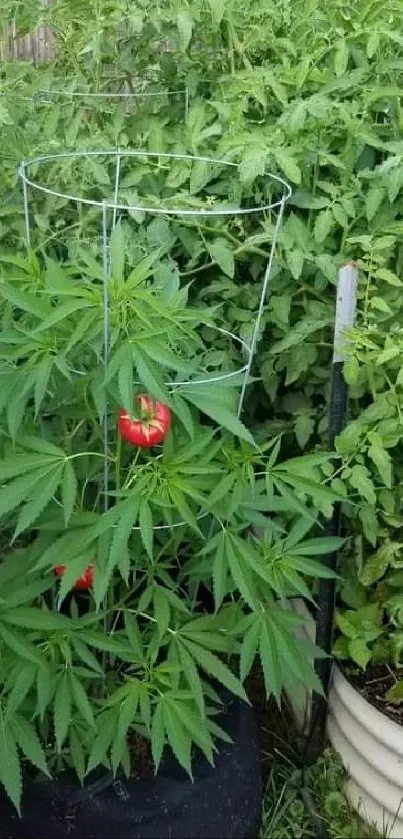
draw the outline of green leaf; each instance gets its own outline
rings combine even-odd
[[[261,629],[260,615],[259,617],[255,618],[248,629],[245,633],[242,642],[240,662],[240,677],[243,682],[248,675],[254,662],[259,645]]]
[[[97,718],[97,726],[98,732],[94,740],[87,766],[87,775],[105,761],[107,753],[111,746],[116,735],[117,722],[115,708],[111,711],[107,711]]]
[[[72,670],[69,670],[69,677],[71,697],[74,703],[86,721],[91,727],[95,727],[95,723],[92,709],[81,681],[77,677]]]
[[[25,758],[29,760],[31,764],[35,766],[46,775],[50,777],[49,771],[47,767],[45,754],[34,726],[21,714],[16,714],[10,722],[10,726],[14,737]]]
[[[161,586],[156,586],[153,593],[154,613],[157,623],[158,635],[160,640],[162,639],[170,624],[170,605],[164,590]]]
[[[333,215],[331,210],[324,210],[318,214],[316,220],[314,230],[315,241],[321,244],[324,242],[328,236],[333,226]]]
[[[37,649],[26,640],[24,636],[19,634],[13,630],[9,629],[5,624],[0,621],[0,636],[3,641],[18,657],[37,665],[42,663],[41,655]]]
[[[213,393],[209,389],[198,386],[185,388],[181,389],[181,393],[186,399],[197,407],[200,411],[213,419],[219,426],[228,430],[240,438],[245,440],[254,446],[254,441],[251,434],[237,417],[226,407],[219,404]]]
[[[69,680],[67,671],[65,671],[59,679],[56,690],[54,701],[54,727],[58,753],[60,754],[70,726],[72,700]]]
[[[151,561],[153,559],[153,521],[151,508],[147,500],[144,498],[140,500],[139,517],[139,522],[141,539]]]
[[[349,480],[351,484],[366,501],[371,505],[375,505],[376,501],[376,495],[373,483],[370,478],[370,474],[367,468],[356,463],[351,469]]]
[[[34,391],[35,409],[36,415],[38,415],[48,387],[50,377],[53,367],[53,358],[50,356],[44,358],[40,364],[36,368],[36,379]]]
[[[264,677],[266,693],[267,697],[274,696],[278,705],[280,704],[283,684],[282,671],[275,635],[272,622],[268,614],[262,623],[260,639],[259,651]]]
[[[91,302],[80,299],[72,299],[54,309],[51,314],[43,319],[41,318],[41,324],[34,330],[34,334],[37,334],[47,330],[53,330],[56,325],[71,315],[88,308],[91,306]]]
[[[34,497],[29,500],[22,509],[18,519],[14,535],[14,539],[31,526],[47,506],[53,498],[62,478],[63,470],[63,465],[58,465],[47,470],[47,472],[39,481],[35,482],[35,488]]]
[[[8,796],[14,805],[20,815],[20,808],[22,788],[21,769],[18,753],[17,746],[9,724],[5,721],[2,710],[0,708],[0,753],[1,757],[0,764],[0,781],[3,785]]]
[[[133,397],[133,367],[132,352],[130,346],[126,345],[121,356],[121,360],[118,372],[118,383],[119,393],[122,405],[129,415],[132,417],[134,400]]]
[[[162,710],[163,708],[163,720],[169,744],[172,750],[179,762],[191,777],[191,739],[188,732],[183,725],[181,720],[177,712],[175,702],[170,700],[169,694],[163,696]]]
[[[381,187],[374,186],[370,188],[367,194],[365,202],[366,206],[366,213],[368,221],[372,220],[376,214],[382,202],[385,195],[385,190]]]
[[[209,253],[213,261],[216,262],[224,274],[233,279],[235,272],[235,265],[233,252],[230,247],[227,240],[222,238],[218,238],[207,244]]]
[[[360,638],[356,638],[349,641],[348,646],[349,655],[352,660],[358,664],[361,669],[365,670],[370,660],[371,656],[371,652],[366,643],[364,639]]]
[[[70,618],[62,614],[43,608],[22,606],[1,612],[1,620],[9,624],[26,629],[30,629],[38,631],[51,632],[57,631],[61,632],[65,632],[72,629],[72,623]]]
[[[30,691],[36,679],[37,667],[30,663],[21,666],[13,682],[12,688],[7,698],[7,703],[5,711],[5,719],[8,720],[16,713]]]
[[[163,712],[163,697],[161,694],[158,699],[152,719],[151,730],[151,744],[152,754],[155,766],[155,771],[157,772],[161,759],[165,743],[165,734]]]
[[[77,655],[86,666],[100,675],[103,675],[103,670],[97,659],[78,635],[73,633],[71,637],[71,643]]]
[[[129,642],[134,655],[136,656],[139,662],[142,662],[144,658],[143,641],[135,616],[129,612],[125,611],[124,616],[125,627]]]
[[[43,479],[51,473],[55,467],[49,465],[31,472],[27,475],[21,476],[0,489],[0,516],[3,516],[15,509],[30,497],[39,483],[43,487]]]
[[[81,784],[82,784],[85,776],[85,755],[81,740],[73,725],[70,727],[69,742],[69,752],[73,767]]]
[[[167,391],[158,369],[154,363],[138,346],[133,346],[133,356],[138,375],[141,383],[146,388],[147,392],[157,399],[167,404],[169,400]]]
[[[37,709],[41,720],[43,720],[45,714],[52,700],[55,688],[54,673],[48,665],[43,664],[38,668],[37,675]]]
[[[387,692],[385,696],[386,701],[394,705],[401,705],[403,701],[403,680],[399,679]]]
[[[227,592],[228,586],[228,566],[226,554],[226,542],[225,535],[222,534],[218,543],[216,551],[213,560],[213,566],[212,570],[213,578],[213,587],[216,613],[218,611]]]
[[[273,148],[273,154],[277,163],[284,173],[287,178],[294,183],[299,184],[301,183],[301,171],[296,161],[289,151],[282,149]]]
[[[77,480],[73,465],[72,465],[71,460],[67,460],[65,464],[63,477],[61,487],[61,498],[63,506],[63,511],[65,527],[67,527],[73,514],[77,493]]]
[[[349,49],[346,40],[343,38],[337,43],[334,58],[334,65],[336,76],[339,77],[345,74],[347,69],[349,56]]]
[[[111,277],[118,282],[122,282],[124,278],[125,250],[125,241],[121,225],[119,222],[112,232],[110,238],[110,269]]]
[[[383,577],[389,566],[394,554],[389,543],[386,543],[380,547],[377,551],[370,556],[366,562],[360,574],[360,581],[365,587],[372,585]]]
[[[191,15],[188,11],[183,11],[178,13],[177,18],[177,23],[180,39],[180,48],[182,51],[186,51],[190,43],[192,37],[193,27],[193,19]]]
[[[226,540],[225,552],[229,568],[236,587],[240,592],[245,601],[253,611],[256,610],[258,601],[258,593],[255,587],[255,582],[248,566],[237,553],[234,548],[229,539]]]
[[[337,537],[319,537],[310,540],[306,540],[293,546],[292,553],[296,556],[313,556],[318,555],[323,556],[338,551],[343,545],[345,541],[344,539]]]
[[[247,701],[247,696],[240,682],[229,669],[218,657],[208,650],[201,646],[186,638],[182,638],[182,642],[199,666],[207,673],[215,678],[229,690],[236,695]]]
[[[390,489],[392,485],[392,463],[391,456],[382,446],[373,445],[368,448],[368,455],[375,465],[386,487]]]
[[[196,666],[194,660],[182,643],[182,639],[177,636],[177,643],[180,660],[183,667],[183,676],[188,684],[201,715],[204,717],[205,713],[205,704],[202,683]]]

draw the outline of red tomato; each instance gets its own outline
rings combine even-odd
[[[158,444],[164,439],[170,428],[171,422],[171,413],[169,407],[163,403],[155,400],[147,394],[142,394],[136,397],[136,403],[139,407],[139,416],[134,416],[132,420],[124,409],[120,409],[118,424],[119,432],[122,438],[131,444],[140,447],[148,448]]]
[[[74,589],[79,590],[88,590],[92,586],[93,580],[93,565],[89,565],[88,567],[81,577],[78,578],[74,586]],[[60,577],[64,575],[65,569],[65,565],[58,565],[54,570],[55,576]]]

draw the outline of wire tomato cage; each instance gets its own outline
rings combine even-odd
[[[43,155],[22,162],[17,170],[22,183],[26,241],[27,247],[31,248],[32,237],[30,203],[33,194],[38,193],[99,212],[100,245],[102,254],[103,364],[106,375],[110,358],[110,310],[109,287],[111,276],[110,241],[119,220],[126,215],[132,216],[138,214],[145,218],[162,216],[171,219],[195,219],[196,223],[212,221],[222,218],[238,219],[266,217],[268,213],[276,216],[271,236],[271,243],[263,275],[257,309],[249,342],[225,328],[208,324],[209,328],[238,345],[244,357],[242,362],[236,369],[207,376],[198,376],[182,381],[167,380],[165,384],[170,391],[182,386],[203,385],[215,383],[238,377],[242,383],[239,397],[237,414],[239,419],[242,412],[246,389],[250,376],[266,302],[285,205],[292,193],[290,186],[283,178],[268,172],[264,177],[265,182],[279,193],[273,200],[250,206],[217,205],[208,198],[200,201],[191,194],[178,193],[185,205],[171,204],[171,196],[167,199],[132,203],[125,203],[121,195],[122,164],[131,166],[156,162],[158,169],[164,171],[174,165],[217,167],[219,173],[224,170],[235,173],[239,165],[231,161],[204,156],[146,151],[118,148],[113,150],[68,152]],[[103,160],[113,168],[112,193],[109,197],[94,198],[46,185],[41,180],[41,172],[47,164],[63,164],[66,160],[75,162],[88,159]],[[105,396],[103,424],[103,447],[104,459],[103,484],[105,512],[108,508],[108,499],[110,490],[108,402]],[[153,526],[153,530],[165,530],[186,525],[185,521]],[[207,513],[200,513],[196,518],[202,518]],[[79,375],[83,375],[83,371],[74,371]]]

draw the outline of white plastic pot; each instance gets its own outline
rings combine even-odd
[[[348,682],[339,669],[335,665],[329,699],[328,733],[331,743],[340,755],[350,777],[346,787],[346,793],[351,804],[366,822],[374,824],[382,835],[386,835],[392,839],[403,839],[403,727],[394,722],[366,701],[356,689]]]

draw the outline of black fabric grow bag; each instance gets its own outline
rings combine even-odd
[[[194,783],[189,779],[170,753],[165,756],[156,778],[129,781],[120,777],[116,782],[109,774],[91,778],[86,787],[81,788],[73,777],[67,774],[54,781],[29,781],[24,785],[23,816],[20,820],[3,792],[0,802],[0,839],[119,839],[255,839],[258,834],[261,804],[261,780],[256,727],[252,709],[244,703],[231,700],[218,721],[233,739],[233,744],[221,744],[213,769],[199,753],[194,759]]]

